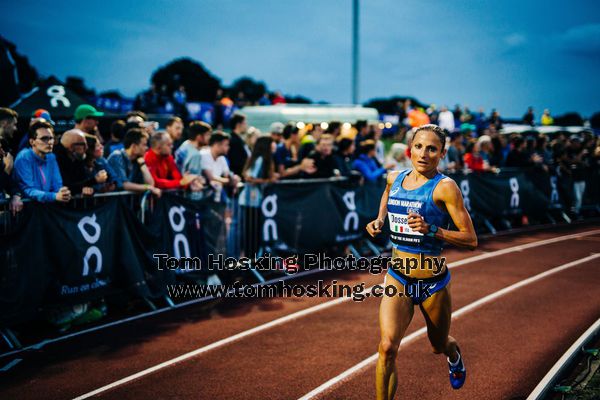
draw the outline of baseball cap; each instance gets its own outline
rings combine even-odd
[[[97,111],[92,105],[87,104],[83,104],[79,106],[78,106],[76,110],[75,109],[74,119],[77,121],[82,120],[89,117],[99,117],[104,115],[104,113],[102,112]]]
[[[46,120],[52,125],[54,126],[55,122],[51,119],[51,115],[50,114],[47,110],[43,109],[37,109],[32,115],[32,119],[37,119],[42,118]]]
[[[270,126],[270,132],[274,134],[282,134],[285,126],[284,125],[283,123],[279,122],[273,122]]]

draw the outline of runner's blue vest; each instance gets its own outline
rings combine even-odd
[[[439,181],[447,176],[439,173],[417,189],[409,190],[402,188],[402,181],[412,170],[405,170],[398,175],[390,189],[387,206],[390,231],[390,239],[394,247],[399,250],[412,253],[422,253],[430,255],[439,255],[443,247],[443,241],[411,230],[408,224],[407,217],[409,212],[414,212],[422,216],[426,223],[434,224],[438,227],[447,229],[450,219],[448,213],[440,210],[433,200],[433,192]]]

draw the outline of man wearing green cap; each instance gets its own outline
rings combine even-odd
[[[83,104],[78,106],[76,110],[74,115],[75,125],[75,129],[79,129],[86,133],[97,136],[102,143],[103,141],[98,131],[98,118],[105,114],[96,110],[92,105],[87,104]]]

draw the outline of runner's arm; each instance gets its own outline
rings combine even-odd
[[[388,174],[386,187],[382,195],[378,215],[376,219],[368,223],[366,228],[369,234],[373,237],[380,233],[384,223],[387,212],[387,205],[389,193],[390,189],[399,173],[399,171],[393,171]]]
[[[435,235],[436,238],[461,247],[465,247],[472,250],[477,247],[478,242],[474,227],[470,216],[464,205],[461,191],[454,180],[448,179],[444,179],[439,183],[434,192],[433,197],[434,201],[439,200],[443,202],[452,220],[458,229],[457,231],[439,228]]]

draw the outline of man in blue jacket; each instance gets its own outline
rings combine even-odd
[[[71,194],[68,188],[63,186],[62,180],[57,162],[55,156],[52,151],[55,140],[51,123],[44,120],[40,120],[33,123],[30,127],[28,132],[31,148],[24,149],[16,156],[14,171],[14,176],[24,196],[40,202],[51,202],[55,201],[64,202],[68,202],[71,198]]]

